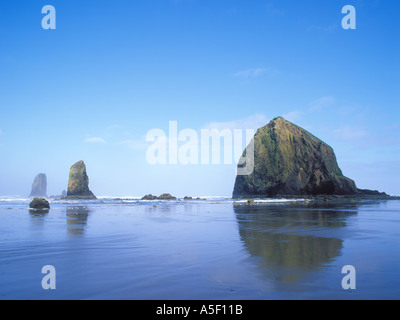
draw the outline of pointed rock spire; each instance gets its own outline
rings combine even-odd
[[[89,186],[89,178],[86,171],[86,166],[83,161],[79,161],[72,166],[70,170],[69,178],[67,195],[67,199],[96,199],[95,195],[90,191]]]

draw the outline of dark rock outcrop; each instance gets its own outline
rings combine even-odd
[[[31,197],[47,197],[47,179],[46,174],[41,173],[36,176],[32,185],[31,193],[30,194]]]
[[[153,200],[156,200],[157,198],[158,197],[151,194],[148,194],[141,198],[141,200],[151,200],[149,201]]]
[[[190,196],[186,196],[182,199],[186,201],[193,200],[197,200],[195,201],[200,200],[206,200],[206,198],[202,198],[198,197],[194,198]]]
[[[151,194],[146,195],[140,199],[143,200],[173,200],[177,200],[177,198],[168,193],[165,193],[159,196],[158,197]]]
[[[358,193],[362,195],[370,196],[375,197],[389,197],[389,195],[384,192],[380,192],[376,190],[362,189],[358,189]]]
[[[158,200],[177,200],[177,198],[168,193],[165,193],[157,197]]]
[[[69,178],[67,195],[66,199],[96,199],[95,195],[90,191],[89,186],[89,179],[86,170],[86,166],[83,161],[79,161],[71,167],[70,172]]]
[[[30,204],[30,206],[29,206],[31,209],[42,210],[50,209],[50,205],[48,201],[46,199],[42,198],[34,198]]]
[[[354,181],[344,176],[338,165],[334,151],[331,147],[305,130],[280,117],[276,117],[267,125],[257,130],[254,139],[254,171],[249,175],[237,175],[232,197],[273,197],[283,195],[316,195],[320,194],[335,195],[350,195],[357,194],[358,190]]]

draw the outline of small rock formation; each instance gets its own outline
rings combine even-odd
[[[177,198],[168,193],[165,193],[163,194],[156,198],[159,200],[177,200]]]
[[[141,200],[151,200],[149,201],[153,200],[156,200],[157,198],[158,197],[151,194],[148,194],[141,198]]]
[[[61,200],[65,200],[67,197],[67,191],[63,190],[61,194],[62,195],[55,197]]]
[[[47,179],[46,174],[41,173],[36,176],[32,185],[31,194],[30,192],[30,197],[47,197]]]
[[[46,199],[42,198],[34,198],[30,204],[30,208],[32,209],[41,210],[46,209],[50,209],[50,205],[48,201]]]
[[[159,196],[158,197],[151,194],[146,195],[140,199],[143,200],[177,200],[177,198],[168,193],[165,193]]]
[[[84,161],[79,161],[72,166],[70,170],[69,178],[67,195],[66,199],[97,199],[94,194],[90,191],[89,186],[89,179],[86,171],[86,167]]]
[[[363,195],[373,196],[380,197],[390,197],[384,192],[380,192],[376,190],[362,189],[358,189],[358,192]]]
[[[357,194],[358,190],[353,180],[344,176],[338,165],[334,151],[331,147],[305,130],[280,117],[276,117],[267,125],[257,130],[254,139],[254,172],[247,176],[237,175],[233,192],[233,198],[252,196],[257,197],[273,197],[281,195],[316,195],[320,194],[335,195],[352,195]]]
[[[255,203],[256,202],[252,199],[250,199],[246,201],[246,204],[249,205],[254,205]]]

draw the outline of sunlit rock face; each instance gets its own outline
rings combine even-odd
[[[254,139],[254,172],[247,176],[237,175],[234,187],[233,197],[244,197],[248,196],[267,197],[282,195],[316,195],[320,194],[341,195],[348,195],[357,194],[358,190],[353,180],[344,176],[338,165],[334,151],[331,147],[307,131],[281,117],[277,117],[264,127],[258,129]]]
[[[95,195],[90,191],[89,186],[89,178],[86,171],[86,166],[83,161],[79,161],[72,166],[70,170],[69,178],[67,195],[67,199],[96,199]]]

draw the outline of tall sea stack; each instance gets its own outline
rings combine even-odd
[[[354,181],[344,176],[338,165],[334,151],[331,147],[305,130],[281,117],[277,117],[268,124],[258,130],[254,137],[254,172],[249,175],[237,175],[233,192],[233,198],[248,197],[270,197],[290,195],[350,195],[357,194],[358,190]]]
[[[31,194],[30,192],[30,197],[47,197],[47,179],[46,174],[41,173],[36,176],[32,185]]]
[[[96,199],[95,195],[90,191],[89,186],[89,179],[86,170],[86,166],[83,161],[79,161],[72,166],[70,170],[69,178],[67,195],[67,199]]]

